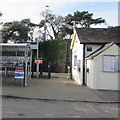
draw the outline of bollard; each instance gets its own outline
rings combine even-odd
[[[49,61],[48,68],[48,78],[51,78],[51,63]]]
[[[68,72],[68,74],[67,78],[70,78],[70,66],[67,66]]]

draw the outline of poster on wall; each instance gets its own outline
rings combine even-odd
[[[118,55],[104,55],[103,58],[103,71],[108,72],[120,72],[120,56]]]
[[[114,71],[117,72],[117,71],[120,72],[120,54],[119,56],[117,55],[114,56],[114,62],[115,60],[114,65]]]
[[[74,66],[77,66],[77,55],[75,55],[74,58]]]

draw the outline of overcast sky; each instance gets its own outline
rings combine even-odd
[[[17,20],[21,20],[26,18],[30,18],[32,22],[37,23],[39,23],[41,19],[40,13],[43,11],[45,11],[45,6],[48,5],[50,10],[51,10],[53,14],[62,15],[60,16],[65,16],[70,13],[71,14],[78,10],[81,11],[89,11],[89,12],[94,14],[94,18],[99,17],[101,17],[105,19],[107,23],[106,27],[107,26],[109,25],[112,26],[117,26],[118,24],[118,1],[116,0],[0,0],[0,12],[4,13],[3,14],[2,18],[0,18],[0,21],[8,22],[10,21]],[[103,24],[101,27],[105,27]]]

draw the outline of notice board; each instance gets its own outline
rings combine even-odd
[[[103,71],[106,72],[120,72],[120,55],[104,55],[103,58]]]
[[[15,79],[24,79],[24,69],[18,68],[15,70]]]

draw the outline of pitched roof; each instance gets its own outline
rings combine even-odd
[[[108,43],[112,42],[116,43],[120,43],[120,27],[114,27],[112,28],[76,28],[76,32],[80,41],[82,44],[89,43]]]

